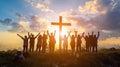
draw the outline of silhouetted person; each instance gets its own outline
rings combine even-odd
[[[68,32],[68,36],[64,35],[63,40],[63,49],[66,53],[68,50],[68,40],[69,34]]]
[[[35,40],[39,34],[39,32],[35,37],[34,34],[29,35],[30,41],[30,46],[29,51],[32,52],[34,51],[34,48]]]
[[[89,52],[92,52],[93,44],[94,46],[94,41],[93,36],[94,32],[93,31],[90,35],[88,32],[88,40],[89,48]]]
[[[41,52],[42,49],[43,39],[42,35],[39,35],[37,39],[37,41],[36,52]]]
[[[100,33],[98,31],[98,34],[93,36],[93,52],[97,52],[97,48],[98,46],[97,43],[98,45],[98,40]]]
[[[73,35],[69,37],[71,38],[71,40],[70,44],[72,51],[73,54],[75,51],[75,36]]]
[[[50,36],[49,31],[47,31],[47,33],[49,37],[49,50],[50,52],[54,52],[56,40],[55,39],[55,35],[56,31],[54,31],[54,35],[52,32]]]
[[[23,52],[28,52],[28,40],[30,38],[25,35],[23,38],[21,35],[17,34],[18,36],[22,38],[23,42]]]
[[[88,53],[90,49],[89,40],[89,36],[87,35],[83,38],[85,39],[86,50]]]
[[[81,50],[81,45],[82,41],[81,40],[83,36],[84,38],[84,33],[81,34],[83,35],[79,35],[79,33],[77,36],[77,32],[75,32],[77,37],[77,43],[76,48],[76,52],[80,52]]]
[[[42,52],[45,53],[46,52],[47,44],[47,36],[44,31],[43,37],[43,41],[42,48]]]

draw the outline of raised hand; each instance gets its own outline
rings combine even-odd
[[[75,37],[77,37],[77,31],[73,31],[75,32]]]
[[[83,38],[85,33],[85,32],[83,32],[82,35]]]
[[[91,35],[95,34],[94,33],[93,30]]]
[[[21,35],[17,34],[17,35],[23,39],[24,39]]]
[[[99,38],[100,34],[100,32],[98,32],[97,38]]]
[[[100,34],[100,32],[97,33]]]
[[[90,35],[89,32],[88,35]]]
[[[17,35],[19,35],[18,33]]]
[[[28,36],[30,36],[30,32],[28,32]]]
[[[56,30],[54,30],[54,33],[56,33]]]
[[[54,30],[54,37],[56,33],[56,30]]]
[[[74,31],[76,33],[79,31]]]

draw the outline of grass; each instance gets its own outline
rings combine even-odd
[[[97,53],[85,53],[85,52],[79,55],[79,57],[74,56],[76,55],[72,55],[69,53],[61,53],[57,52],[53,53],[38,53],[36,52],[27,54],[25,57],[25,59],[18,61],[13,61],[14,55],[16,52],[16,50],[11,50],[13,51],[5,51],[7,52],[1,51],[0,54],[0,67],[119,67],[120,65],[120,50],[101,50]]]

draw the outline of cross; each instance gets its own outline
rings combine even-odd
[[[61,34],[62,30],[62,26],[70,26],[72,24],[70,23],[62,23],[62,16],[59,17],[59,22],[53,22],[50,24],[54,25],[58,25],[59,27],[59,50],[61,51],[62,38]]]

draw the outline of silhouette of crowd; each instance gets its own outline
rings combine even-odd
[[[21,35],[17,34],[18,36],[22,38],[23,42],[23,52],[34,52],[34,49],[37,53],[38,52],[46,53],[47,50],[47,48],[50,53],[55,51],[55,47],[56,41],[55,37],[56,31],[52,32],[54,33],[49,33],[49,31],[47,31],[43,33],[43,34],[42,36],[39,32],[35,37],[33,33],[29,33],[28,31],[28,37],[26,34],[23,38]],[[62,38],[62,43],[63,47],[62,45],[63,49],[62,48],[63,52],[68,52],[68,47],[69,43],[68,42],[68,38],[70,38],[70,42],[71,52],[73,53],[77,52],[81,52],[82,50],[81,43],[82,45],[82,37],[85,41],[85,48],[86,52],[97,52],[98,48],[98,39],[100,35],[99,31],[96,35],[93,31],[90,35],[90,33],[86,34],[84,31],[82,34],[78,34],[76,30],[75,33],[71,35],[71,31],[67,33],[69,34],[68,35],[64,35]],[[35,40],[37,37],[36,51],[34,48],[35,44]],[[47,41],[48,39],[48,43]]]

